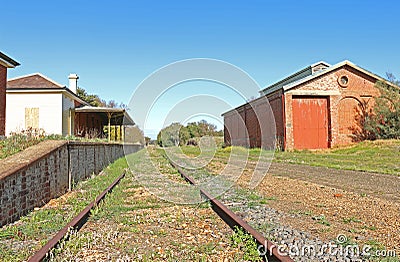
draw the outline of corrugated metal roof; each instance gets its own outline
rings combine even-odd
[[[19,63],[8,56],[1,52],[0,53],[0,64],[2,64],[7,67],[9,68],[13,68],[20,65],[20,63]]]
[[[128,113],[127,114],[126,109],[120,108],[97,107],[90,106],[84,106],[79,108],[75,108],[75,112],[78,113],[108,113],[113,115],[116,116],[124,117],[124,124],[127,125],[135,125],[135,123]]]

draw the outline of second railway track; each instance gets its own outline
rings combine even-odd
[[[257,231],[241,218],[237,215],[225,205],[205,190],[200,189],[200,194],[204,197],[209,200],[211,204],[211,208],[215,211],[226,224],[234,230],[234,229],[238,228],[242,229],[249,234],[255,239],[258,244],[263,246],[264,252],[263,259],[267,261],[276,261],[289,262],[293,261],[289,256],[285,255],[281,255],[278,250],[278,246],[267,239],[263,235]],[[196,181],[185,172],[185,170],[180,167],[171,160],[170,163],[181,175],[187,182],[193,185],[196,185]]]
[[[334,257],[325,254],[311,255],[307,256],[297,255],[285,255],[284,244],[289,243],[306,246],[309,245],[321,246],[325,243],[312,237],[309,234],[286,227],[281,224],[287,216],[278,211],[269,208],[263,198],[257,202],[253,191],[243,190],[238,187],[234,187],[216,198],[215,192],[206,190],[200,188],[199,193],[204,198],[208,199],[212,209],[218,214],[229,227],[234,228],[238,227],[253,236],[259,245],[263,245],[267,261],[293,261],[292,257],[297,261],[345,261],[338,256]],[[159,155],[163,160],[163,165],[174,171],[167,171],[176,176],[176,169],[184,179],[191,184],[200,183],[209,178],[205,172],[200,176],[189,169],[184,169],[172,163],[172,168],[170,165],[170,161]],[[148,224],[152,229],[155,226],[175,229],[168,217],[164,215],[155,220],[151,220]],[[125,188],[118,188],[117,192],[122,193],[122,197],[126,198],[126,192],[134,192],[139,185],[132,182],[131,179],[125,179],[123,183]],[[231,232],[221,223],[217,223],[218,219],[209,223],[214,228],[214,232]],[[87,219],[86,215],[80,215],[81,219],[74,219],[74,221],[79,221],[75,226],[69,224],[67,228],[76,228],[81,226]],[[96,233],[96,236],[101,236],[97,232],[99,228],[103,226],[104,221],[92,223],[91,230]],[[145,170],[149,163],[140,160],[137,169],[133,173]],[[135,236],[136,245],[130,242],[130,246],[140,245],[140,241],[144,241],[141,235]],[[136,220],[136,215],[127,220],[127,227],[131,227]],[[190,242],[194,245],[202,245],[202,238],[192,236],[191,239],[197,239],[197,242]],[[42,258],[49,250],[49,243],[39,253]],[[111,213],[117,216],[124,217],[127,209],[125,207],[121,213]],[[197,223],[196,218],[187,220],[196,227]],[[105,194],[104,192],[91,206],[96,205]],[[179,240],[186,244],[185,235],[181,235]],[[156,212],[151,217],[157,216],[158,212],[153,209]],[[178,237],[184,231],[179,231]],[[216,183],[213,187],[218,187],[218,183]],[[58,243],[54,239],[51,243]],[[179,226],[180,230],[186,227]],[[165,240],[170,242],[170,237]],[[137,258],[137,253],[132,256]],[[41,261],[39,259],[30,261]],[[139,207],[144,205],[139,203]],[[206,211],[210,213],[214,215],[211,211]],[[151,225],[151,223],[156,223],[156,225]],[[112,199],[115,194],[110,197]]]

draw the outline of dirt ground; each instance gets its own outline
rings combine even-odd
[[[310,232],[314,236],[318,237],[324,240],[334,240],[340,234],[346,235],[349,240],[362,244],[372,244],[379,248],[379,243],[390,249],[395,249],[400,253],[400,200],[399,191],[400,177],[394,176],[368,173],[298,165],[278,163],[273,163],[268,173],[256,189],[259,192],[270,200],[267,205],[275,209],[288,214],[299,214],[300,216],[293,217],[288,215],[282,222],[294,228]],[[244,175],[237,182],[245,188],[256,163],[249,163]]]
[[[400,176],[380,174],[374,173],[335,169],[322,167],[315,167],[303,165],[280,163],[272,163],[268,173],[278,176],[281,176],[310,182],[360,194],[372,196],[383,199],[400,203]]]

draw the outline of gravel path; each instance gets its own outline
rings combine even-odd
[[[307,166],[278,163],[273,163],[268,173],[256,189],[256,193],[264,197],[268,200],[266,205],[255,204],[249,200],[249,196],[244,196],[238,199],[234,192],[223,196],[223,201],[268,238],[280,245],[282,249],[291,248],[289,253],[297,261],[359,261],[360,258],[351,252],[351,248],[365,248],[372,248],[371,254],[377,250],[388,250],[400,255],[400,218],[399,189],[399,177],[394,176]],[[250,161],[244,170],[244,174],[236,183],[246,189],[255,166],[255,162]],[[214,173],[220,173],[225,166],[224,159],[218,159],[206,167]],[[315,253],[303,249],[309,247],[315,248]],[[337,245],[340,241],[344,245]],[[323,248],[333,250],[320,250]]]
[[[221,196],[221,201],[247,222],[253,227],[277,245],[280,252],[290,255],[296,261],[360,261],[367,259],[360,253],[353,253],[350,245],[346,248],[334,240],[330,241],[326,240],[324,241],[307,231],[293,228],[284,221],[291,219],[297,219],[301,218],[301,214],[291,214],[279,211],[264,204],[263,197],[257,198],[255,194],[237,187],[231,189]],[[345,245],[346,239],[340,239]]]
[[[317,237],[306,230],[296,229],[291,226],[285,221],[289,219],[297,219],[301,218],[301,214],[296,214],[283,212],[271,207],[268,203],[268,199],[264,198],[258,192],[245,189],[239,186],[234,186],[223,194],[219,196],[220,200],[257,230],[273,242],[277,244],[279,249],[284,255],[288,255],[296,261],[359,261],[363,258],[363,254],[353,252],[349,246],[346,251],[346,245],[348,241],[345,235],[337,242],[333,239],[328,239],[322,240]],[[187,170],[186,172],[198,183],[207,180],[207,173],[202,170]],[[213,178],[213,188],[223,188],[227,185],[221,180]],[[314,219],[324,221],[325,217],[321,216]],[[244,181],[239,180],[239,184]],[[271,197],[270,201],[275,201]]]
[[[275,175],[306,181],[340,189],[361,194],[366,194],[391,201],[400,202],[400,178],[399,176],[356,171],[343,170],[321,167],[316,167],[304,165],[280,163],[273,162],[271,165],[268,173]]]

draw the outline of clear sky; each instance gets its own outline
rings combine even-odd
[[[69,73],[76,73],[80,76],[79,85],[91,93],[95,93],[107,100],[114,100],[128,104],[135,89],[149,74],[170,63],[188,58],[211,58],[226,61],[243,69],[262,86],[270,84],[310,64],[323,60],[332,64],[347,59],[381,76],[390,71],[400,78],[400,15],[400,1],[260,1],[76,1],[1,1],[0,6],[2,22],[0,29],[0,50],[21,63],[18,68],[9,70],[9,77],[39,72],[67,86]],[[158,112],[167,112],[172,105],[182,99],[182,95],[195,95],[189,87],[183,90],[176,88],[170,90],[169,99],[159,100]],[[234,107],[244,100],[220,89],[215,96],[225,95],[226,102]],[[145,131],[153,136],[162,125],[161,114],[155,114],[150,130]]]

